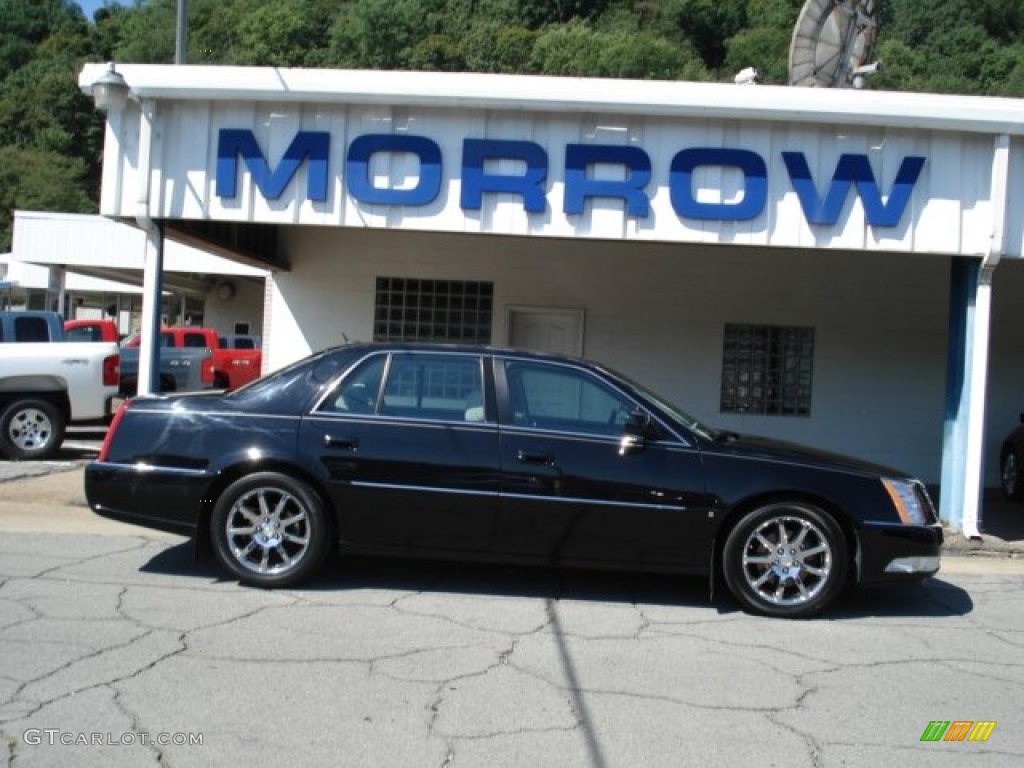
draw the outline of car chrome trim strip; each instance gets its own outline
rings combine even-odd
[[[181,415],[211,417],[224,417],[258,419],[271,419],[297,421],[302,419],[302,415],[257,413],[249,413],[241,411],[198,410],[178,411],[171,411],[164,409],[155,409],[134,406],[130,409],[133,414]]]
[[[596,442],[619,446],[623,435],[601,435],[592,433],[563,431],[533,427],[525,427],[520,425],[510,426],[499,425],[502,437],[524,436],[529,437],[537,436],[560,439],[589,442]],[[691,453],[696,452],[696,448],[681,441],[658,440],[647,442],[648,446]]]
[[[210,475],[207,471],[203,469],[182,468],[159,465],[153,465],[142,462],[134,463],[106,462],[100,463],[96,462],[97,468],[123,470],[143,474],[141,473],[150,474],[157,473],[199,477]]]
[[[582,497],[569,497],[532,494],[524,494],[503,492],[499,495],[504,498],[533,501],[555,502],[575,504],[582,504],[598,506],[607,506],[649,509],[668,511],[687,511],[693,508],[684,504],[675,505],[621,501],[614,501]]]
[[[502,492],[451,488],[354,481],[350,485],[355,487],[415,492],[425,492],[492,497],[534,501],[545,501],[602,506],[610,506],[679,511],[685,511],[691,508],[686,505],[670,505],[638,502],[610,501],[580,497],[566,497]]]
[[[430,486],[407,485],[384,483],[378,483],[362,481],[354,481],[349,484],[354,487],[417,492],[445,493],[446,494],[475,496],[496,497],[500,495],[498,491],[491,491]]]
[[[306,420],[312,422],[324,422],[332,424],[344,423],[415,427],[435,429],[448,429],[453,428],[484,432],[495,432],[498,425],[493,422],[468,422],[464,420],[453,420],[419,419],[411,417],[400,417],[385,415],[365,415],[316,413],[307,416]]]

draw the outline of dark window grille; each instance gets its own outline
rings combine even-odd
[[[725,324],[720,412],[790,416],[809,416],[811,408],[814,342],[815,328],[784,326],[734,324]]]
[[[378,341],[412,341],[487,344],[491,343],[493,304],[493,282],[482,282],[384,277],[377,277],[376,284],[374,339]]]

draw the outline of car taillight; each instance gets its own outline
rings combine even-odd
[[[118,408],[108,428],[97,459],[98,462],[104,462],[107,458],[112,440],[120,422],[131,401],[126,399]]]
[[[119,355],[115,354],[106,357],[103,362],[103,386],[118,386],[120,375],[120,359]]]
[[[214,380],[214,373],[213,358],[209,357],[203,360],[201,370],[201,379],[203,383],[213,384]]]

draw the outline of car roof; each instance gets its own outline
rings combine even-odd
[[[432,342],[399,342],[375,341],[373,342],[353,342],[332,347],[324,351],[336,351],[361,349],[397,352],[434,352],[505,356],[511,356],[549,361],[577,363],[593,367],[605,368],[595,361],[585,359],[578,357],[520,348],[489,345]]]

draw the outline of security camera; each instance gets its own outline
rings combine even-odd
[[[747,67],[736,74],[734,78],[734,83],[741,85],[747,85],[756,84],[756,81],[759,76],[759,73],[755,67]]]
[[[876,73],[881,66],[881,62],[874,62],[874,63],[857,67],[851,71],[851,78],[852,84],[855,89],[862,89],[866,83],[866,77]]]

